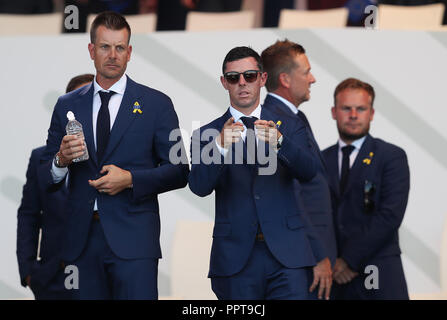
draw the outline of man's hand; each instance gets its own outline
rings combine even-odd
[[[348,283],[357,276],[358,276],[358,273],[351,270],[345,261],[341,258],[337,258],[336,261],[334,268],[334,280],[339,284],[344,284]]]
[[[82,156],[86,152],[86,148],[84,142],[84,136],[80,137],[76,135],[65,135],[62,140],[59,151],[60,165],[64,167],[70,165],[74,159]]]
[[[107,174],[96,180],[88,180],[89,184],[100,192],[102,193],[106,193],[110,195],[115,195],[123,190],[132,186],[132,176],[130,172],[122,169],[114,165],[104,165],[100,173],[102,174],[107,172]]]
[[[234,143],[238,142],[241,138],[241,133],[244,129],[244,128],[243,124],[239,123],[235,123],[233,117],[230,117],[225,123],[220,134],[217,139],[217,143],[223,148],[227,149]]]
[[[276,147],[278,140],[282,135],[277,128],[274,122],[273,121],[259,120],[255,120],[254,124],[257,130],[256,134],[258,138],[259,139],[270,144],[271,146]]]
[[[309,290],[311,293],[319,284],[318,297],[321,300],[323,296],[323,293],[326,300],[329,300],[330,293],[332,285],[332,273],[330,260],[326,257],[317,264],[313,269],[314,279],[312,284]]]

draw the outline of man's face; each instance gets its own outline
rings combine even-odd
[[[258,73],[255,82],[247,82],[242,74],[240,75],[237,83],[233,84],[227,81],[224,76],[221,76],[221,82],[224,87],[229,93],[231,105],[237,109],[248,109],[259,105],[260,99],[260,89],[264,86],[267,79],[267,73]],[[227,63],[225,69],[225,73],[230,72],[244,72],[250,70],[259,70],[256,60],[252,57],[245,58]]]
[[[295,64],[299,67],[295,67],[289,74],[289,90],[292,101],[295,106],[298,106],[302,103],[310,99],[310,88],[312,84],[316,82],[315,78],[310,71],[311,67],[307,57],[305,54],[297,54],[294,59]]]
[[[332,118],[337,121],[337,126],[341,139],[345,141],[351,142],[364,136],[369,132],[370,124],[374,116],[374,110],[371,105],[372,99],[364,89],[351,89],[349,88],[337,93],[335,105],[332,109]]]
[[[95,67],[97,71],[97,78],[98,82],[104,81],[107,82],[112,82],[119,80],[126,70],[127,63],[130,59],[132,48],[128,43],[128,33],[127,29],[115,30],[108,29],[103,26],[99,26],[96,31],[96,39],[94,44],[90,43],[88,46],[91,58],[94,62]]]

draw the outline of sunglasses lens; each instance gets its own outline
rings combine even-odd
[[[257,79],[258,73],[257,71],[247,71],[243,73],[245,81],[249,82],[253,82]]]
[[[236,72],[228,72],[224,74],[224,76],[227,82],[231,84],[236,84],[238,83],[240,79],[240,75],[243,74],[243,76],[246,82],[251,83],[255,81],[256,81],[259,71],[253,70],[249,70],[242,73]]]
[[[226,73],[224,76],[227,82],[229,82],[231,84],[236,84],[239,80],[240,74],[236,72],[229,72],[231,73]]]

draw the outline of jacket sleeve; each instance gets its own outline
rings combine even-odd
[[[218,149],[215,140],[215,134],[209,137],[199,129],[194,132],[191,139],[191,170],[188,181],[191,191],[195,194],[202,197],[206,196],[212,193],[217,186],[220,176],[225,170],[225,159]],[[231,152],[227,153],[227,157],[231,156]]]
[[[169,101],[157,110],[159,114],[156,121],[156,129],[154,145],[156,157],[159,165],[151,169],[131,170],[133,186],[133,199],[137,201],[151,195],[158,194],[172,190],[185,187],[187,183],[189,170],[189,166],[183,142],[179,128],[178,119],[171,101]]]
[[[308,139],[306,130],[304,126],[300,124],[295,126],[290,132],[285,132],[283,135],[283,140],[282,145],[278,153],[278,157],[279,161],[288,168],[293,176],[300,181],[309,181],[317,174],[317,162],[314,156],[310,152],[307,143]]]
[[[23,188],[22,198],[20,206],[17,213],[17,255],[20,277],[22,285],[26,286],[25,280],[26,276],[30,275],[32,265],[36,259],[38,245],[39,231],[41,224],[41,214],[42,204],[39,195],[37,176],[37,169],[39,161],[37,154],[33,151],[29,162],[26,177],[26,182]]]

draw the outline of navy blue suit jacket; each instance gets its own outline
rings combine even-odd
[[[45,147],[40,147],[33,150],[30,158],[26,175],[26,182],[23,188],[23,192],[21,204],[18,210],[17,241],[17,254],[20,276],[22,285],[26,285],[25,278],[30,274],[33,288],[35,283],[38,287],[43,287],[53,278],[60,267],[61,239],[66,219],[66,209],[67,189],[63,186],[60,187],[55,185],[52,189],[47,189],[46,176],[43,170],[41,162],[41,157],[44,151]],[[39,237],[39,229],[42,229],[42,235],[40,249],[40,261],[36,260]]]
[[[398,147],[382,140],[367,135],[363,144],[350,171],[344,195],[340,195],[339,186],[338,144],[332,146],[323,151],[330,177],[330,183],[336,211],[335,222],[339,252],[338,256],[344,259],[352,270],[363,273],[366,265],[373,264],[384,257],[400,255],[401,251],[399,245],[398,231],[403,219],[407,203],[410,183],[409,169],[405,151]],[[365,181],[371,181],[375,186],[375,191],[372,198],[376,206],[372,212],[366,213],[364,205],[364,193]]]
[[[240,271],[248,260],[254,244],[259,222],[268,247],[277,260],[283,265],[290,268],[313,266],[321,257],[323,249],[315,236],[294,195],[293,189],[294,179],[307,180],[312,179],[316,173],[316,164],[314,158],[306,151],[305,128],[298,126],[296,122],[287,117],[274,114],[262,108],[261,119],[277,121],[281,120],[280,130],[284,138],[277,156],[277,168],[273,175],[258,175],[254,165],[246,164],[227,164],[219,153],[214,140],[221,130],[224,124],[231,116],[229,109],[224,115],[194,132],[192,138],[192,165],[189,177],[189,186],[193,193],[202,197],[210,194],[215,190],[215,222],[211,255],[209,277],[222,276],[230,276]],[[194,155],[197,150],[220,156],[220,163],[205,164],[202,159],[198,162]],[[226,158],[235,153],[228,152]],[[207,133],[207,128],[213,131]],[[232,149],[236,149],[235,143]]]
[[[178,129],[178,119],[171,101],[165,94],[137,83],[127,77],[127,86],[116,118],[111,131],[109,141],[102,162],[98,163],[94,143],[92,117],[93,83],[65,95],[59,98],[54,110],[48,134],[46,158],[49,159],[46,172],[49,186],[54,183],[50,172],[52,159],[57,152],[65,132],[67,121],[66,115],[69,110],[73,111],[78,121],[82,124],[90,158],[86,161],[70,164],[69,169],[69,204],[66,243],[63,258],[71,262],[80,255],[86,243],[96,198],[105,236],[112,251],[119,257],[125,259],[152,258],[161,258],[161,253],[159,240],[160,228],[158,194],[186,186],[189,168],[181,136],[177,135],[170,140],[171,131]],[[132,173],[133,189],[126,189],[114,196],[100,193],[88,184],[88,179],[99,179],[102,166],[112,164]],[[180,154],[182,162],[175,165],[169,158],[171,148],[177,151],[174,155]],[[141,112],[133,112],[137,101]]]
[[[302,120],[293,113],[288,106],[278,99],[268,94],[263,104],[263,108],[267,109],[279,114],[287,115],[294,118],[306,128],[308,145],[310,151],[315,157],[317,164],[317,173],[314,178],[308,181],[301,181],[296,180],[295,185],[295,189],[297,200],[302,202],[304,208],[309,217],[311,222],[322,241],[327,251],[327,256],[330,258],[332,266],[334,265],[337,253],[335,233],[333,223],[333,216],[330,191],[325,163],[317,143],[310,128],[305,125]]]

